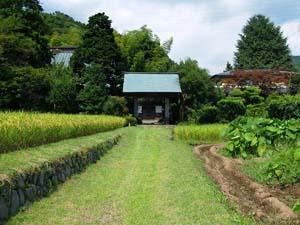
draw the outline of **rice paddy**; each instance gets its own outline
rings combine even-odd
[[[226,124],[208,124],[206,125],[183,125],[175,126],[177,127],[173,130],[173,134],[176,140],[177,139],[188,141],[194,141],[198,143],[223,142],[221,135],[223,131],[227,126]]]
[[[0,153],[4,153],[20,149],[37,146],[59,141],[65,139],[83,136],[111,130],[125,126],[125,119],[118,117],[102,115],[78,115],[56,114],[46,113],[44,114],[40,113],[18,112],[0,112]]]

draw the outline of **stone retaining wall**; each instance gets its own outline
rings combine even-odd
[[[72,174],[79,173],[85,169],[89,164],[94,163],[98,160],[110,149],[118,142],[121,137],[122,136],[118,135],[90,148],[83,148],[71,154],[66,155],[58,160],[41,162],[39,167],[26,172],[22,171],[17,171],[12,177],[4,176],[0,177],[0,224],[3,224],[8,218],[17,214],[21,207],[28,207],[32,202],[50,194],[51,193],[56,190],[58,184],[65,182]]]

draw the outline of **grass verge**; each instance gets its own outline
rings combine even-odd
[[[163,128],[137,127],[127,128],[120,143],[116,146],[97,163],[88,167],[86,171],[73,177],[59,187],[58,191],[54,193],[49,197],[35,203],[29,208],[10,220],[7,224],[62,224],[168,224],[224,224],[256,224],[252,220],[237,214],[213,182],[208,178],[200,160],[195,157],[190,146],[183,142],[170,140],[170,130]]]
[[[27,206],[32,202],[43,197],[47,196],[56,189],[58,184],[63,182],[72,175],[83,171],[89,164],[94,163],[108,151],[120,139],[120,131],[115,131],[76,139],[63,141],[57,143],[30,149],[0,155],[0,223],[7,219],[7,218],[16,214],[22,206]]]

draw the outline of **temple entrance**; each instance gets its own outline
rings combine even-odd
[[[143,122],[144,123],[158,123],[162,121],[164,117],[164,99],[159,97],[156,98],[152,97],[148,97],[146,98],[139,98],[137,99],[138,109],[138,118],[140,118]]]
[[[172,73],[131,73],[125,73],[124,77],[123,92],[127,98],[131,98],[133,103],[132,112],[134,116],[146,124],[160,124],[162,123],[169,124],[171,115],[170,108],[170,99],[174,102],[181,104],[181,89],[179,81],[179,75]]]

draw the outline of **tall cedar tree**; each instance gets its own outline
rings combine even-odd
[[[236,69],[251,69],[274,68],[279,68],[287,70],[292,70],[293,68],[292,58],[290,52],[290,50],[287,44],[287,39],[283,37],[280,27],[275,26],[268,18],[262,15],[255,15],[249,20],[243,30],[237,45],[237,51],[235,54],[235,61],[234,65]]]
[[[50,64],[51,60],[51,53],[48,46],[48,42],[44,35],[46,34],[47,28],[41,16],[42,8],[40,5],[38,0],[1,0],[0,3],[0,64],[2,70],[4,67],[8,68],[12,66],[25,66],[42,67],[47,64]]]
[[[74,72],[82,76],[84,72],[85,67],[92,64],[96,64],[101,66],[102,70],[106,77],[105,81],[105,85],[109,87],[110,94],[119,94],[121,90],[121,85],[122,81],[121,76],[121,72],[119,66],[121,59],[121,54],[119,49],[115,41],[114,32],[111,26],[111,21],[108,16],[103,13],[99,13],[89,18],[87,29],[83,37],[83,42],[75,52],[72,58],[72,67]]]

